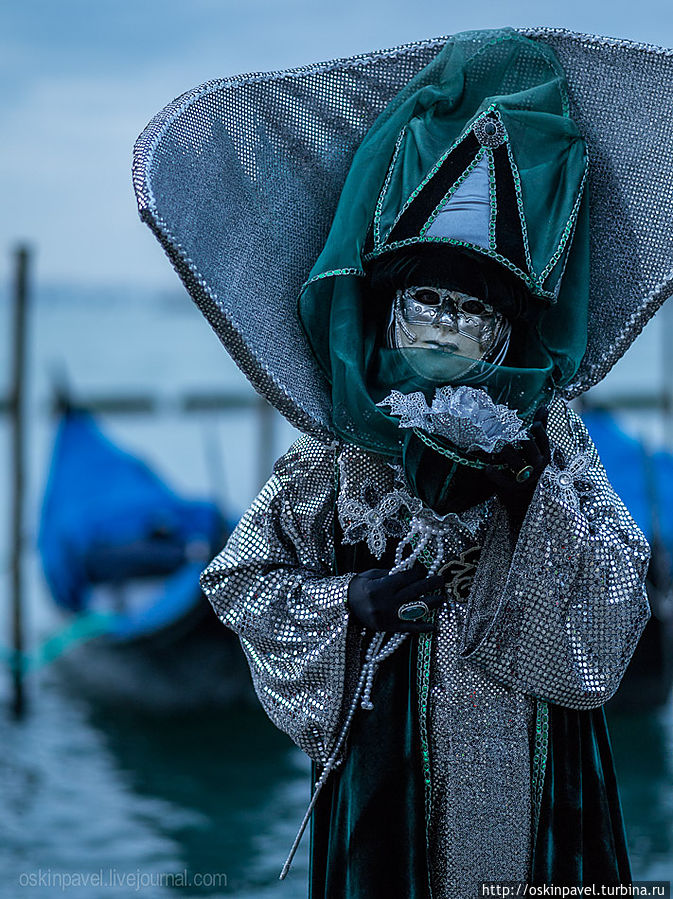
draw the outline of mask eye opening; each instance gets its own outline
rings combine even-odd
[[[460,311],[473,315],[483,316],[492,313],[492,308],[477,298],[473,297],[467,297],[460,302]]]
[[[427,306],[437,306],[441,305],[442,298],[440,293],[436,289],[429,287],[420,287],[416,288],[411,288],[409,291],[410,296],[417,302]]]

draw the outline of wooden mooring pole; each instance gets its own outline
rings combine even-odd
[[[12,378],[10,386],[9,405],[12,424],[12,466],[13,470],[12,501],[12,559],[11,572],[12,596],[11,617],[13,660],[11,675],[13,683],[12,713],[15,718],[23,717],[26,706],[22,663],[24,646],[23,633],[23,558],[25,462],[24,454],[25,438],[26,319],[28,287],[29,251],[26,246],[18,246],[14,254],[14,276],[12,294],[14,320],[12,331],[13,340],[12,353]]]

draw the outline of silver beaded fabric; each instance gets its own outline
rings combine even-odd
[[[527,882],[532,858],[532,844],[535,813],[532,787],[535,715],[535,699],[520,690],[503,685],[485,669],[460,657],[461,635],[465,627],[465,609],[452,602],[440,610],[430,671],[431,683],[428,700],[432,788],[429,800],[429,857],[433,899],[471,899],[478,894],[478,883],[482,880]]]
[[[344,691],[346,639],[349,619],[346,597],[350,575],[334,576],[334,555],[335,451],[312,438],[301,437],[276,464],[272,475],[233,532],[224,548],[201,574],[201,586],[221,621],[239,635],[259,700],[272,721],[312,758],[324,765],[337,732],[339,711]]]
[[[448,562],[475,543],[482,548],[467,595],[459,599],[449,587],[432,637],[412,637],[428,643],[430,664],[419,668],[420,717],[431,787],[425,801],[433,899],[474,897],[480,880],[527,880],[537,811],[534,784],[536,703],[554,702],[575,709],[592,709],[605,703],[616,690],[651,613],[644,584],[651,549],[611,485],[584,424],[561,397],[552,403],[547,427],[553,454],[539,481],[519,533],[513,531],[503,505],[494,497],[470,511],[469,528],[447,516],[443,547]],[[351,508],[347,499],[362,500],[361,483],[368,480],[377,492],[397,489],[394,468],[384,458],[349,445],[325,444],[305,435],[278,461],[273,474],[220,553],[202,573],[201,585],[221,620],[239,634],[261,702],[274,723],[320,764],[324,764],[341,728],[362,657],[360,640],[353,640],[345,598],[351,575],[334,575],[334,517],[338,510]],[[376,676],[385,677],[385,659]]]
[[[161,242],[185,286],[252,385],[302,431],[329,440],[331,406],[327,383],[310,351],[297,318],[297,295],[324,244],[344,179],[357,146],[388,101],[439,52],[449,38],[438,38],[279,72],[253,73],[208,82],[182,95],[155,116],[136,141],[132,174],[140,215]],[[576,375],[563,394],[570,399],[601,380],[672,291],[673,156],[673,51],[630,42],[548,28],[520,29],[553,48],[567,73],[571,114],[587,141],[590,159],[591,277],[588,349]],[[454,37],[475,43],[489,40],[489,32],[468,32]]]
[[[556,446],[552,463],[543,471],[514,548],[502,541],[503,528],[493,528],[482,549],[482,562],[474,577],[461,649],[462,656],[486,668],[503,683],[557,704],[576,709],[593,709],[605,703],[614,695],[651,612],[644,584],[650,556],[649,543],[610,484],[595,447],[579,415],[567,406],[564,415],[550,415],[548,425],[549,440]]]

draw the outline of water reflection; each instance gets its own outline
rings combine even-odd
[[[21,877],[38,872],[69,872],[87,875],[112,868],[121,873],[162,875],[167,872],[226,873],[226,888],[178,889],[154,886],[143,894],[161,899],[180,894],[219,897],[306,897],[307,842],[301,847],[287,881],[277,879],[309,797],[309,761],[268,720],[261,710],[242,705],[227,712],[155,716],[112,705],[103,706],[64,691],[54,669],[40,679],[29,716],[19,725],[0,715],[0,737],[4,749],[0,762],[0,799],[3,809],[0,844],[3,896],[19,895],[24,899],[49,895],[41,885],[20,887]],[[128,899],[130,888],[119,885],[101,889],[77,887],[77,895],[87,899]]]
[[[260,708],[243,705],[227,711],[153,715],[124,706],[102,705],[75,695],[72,680],[62,684],[51,669],[36,686],[30,716],[18,726],[0,715],[0,798],[3,808],[0,859],[4,895],[35,899],[49,895],[43,888],[18,888],[20,874],[38,870],[93,872],[110,866],[121,872],[226,873],[226,888],[176,889],[155,886],[143,894],[158,899],[178,895],[249,899],[298,899],[307,895],[308,834],[304,839],[286,882],[277,878],[304,811],[309,791],[309,761],[270,723]],[[635,879],[673,879],[673,717],[670,706],[660,712],[632,715],[609,713],[608,717]],[[81,889],[76,893],[84,899],[126,899],[134,893],[125,888]]]
[[[645,714],[607,714],[626,827],[634,879],[673,879],[673,709],[670,700],[665,708]]]
[[[278,876],[308,801],[310,767],[306,759],[283,734],[273,727],[261,710],[240,705],[225,712],[187,714],[163,718],[91,707],[89,721],[100,732],[126,778],[126,787],[138,795],[161,798],[185,813],[182,819],[168,821],[163,833],[179,846],[183,866],[192,872],[225,872],[227,876],[227,895],[249,890],[258,895],[306,896],[307,846],[292,868],[292,884],[278,884]],[[198,895],[211,895],[204,887]],[[260,891],[274,886],[273,891]]]

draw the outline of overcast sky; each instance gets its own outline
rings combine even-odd
[[[4,213],[0,219],[0,279],[6,282],[10,248],[21,238],[36,246],[39,281],[93,285],[127,284],[160,289],[177,287],[177,278],[150,231],[139,222],[130,182],[131,153],[134,140],[152,116],[179,94],[210,79],[235,73],[281,69],[475,28],[509,25],[549,25],[673,46],[673,13],[669,2],[588,2],[584,0],[521,2],[426,0],[420,3],[376,0],[249,0],[239,3],[211,0],[41,0],[6,0],[0,13],[0,73],[4,106],[0,159],[0,191]]]

